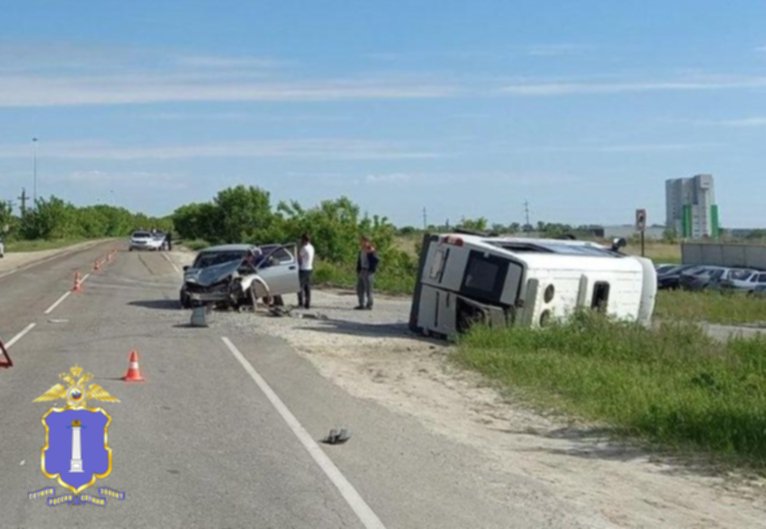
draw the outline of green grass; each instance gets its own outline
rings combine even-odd
[[[701,291],[663,290],[658,292],[654,316],[660,320],[680,320],[698,322],[702,321],[723,324],[766,323],[766,298],[747,296],[743,293],[724,293],[716,291]]]
[[[616,433],[640,437],[666,447],[691,448],[742,460],[766,469],[766,338],[736,339],[724,345],[713,341],[698,327],[685,323],[664,324],[656,332],[633,324],[617,323],[591,314],[580,314],[567,324],[555,325],[543,331],[525,328],[490,329],[477,327],[461,340],[453,359],[462,365],[474,369],[527,397],[531,402],[613,425]]]
[[[88,239],[80,238],[77,239],[66,239],[44,240],[30,240],[10,241],[5,243],[6,252],[26,252],[57,249],[84,242]]]
[[[314,284],[342,288],[356,288],[357,274],[353,265],[342,266],[318,260],[315,264],[313,279]],[[407,270],[383,269],[376,275],[374,288],[376,292],[391,294],[411,294],[414,289],[415,278]]]
[[[180,245],[193,251],[199,251],[212,245],[205,240],[199,239],[190,240],[181,242]]]

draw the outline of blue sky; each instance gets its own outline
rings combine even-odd
[[[209,200],[222,187],[243,183],[268,189],[274,201],[293,198],[307,205],[346,194],[368,212],[385,215],[398,224],[421,225],[424,206],[432,223],[482,215],[495,222],[523,221],[523,202],[528,199],[532,222],[630,224],[636,207],[648,208],[649,222],[664,222],[664,179],[712,172],[724,227],[762,226],[766,182],[766,3],[759,1],[448,1],[345,1],[71,2],[25,0],[4,3],[0,30],[0,198],[15,199],[23,186],[32,193],[33,137],[38,137],[38,195],[54,194],[78,204],[109,202],[153,214],[167,214],[185,202]]]

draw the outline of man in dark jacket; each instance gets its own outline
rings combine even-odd
[[[379,259],[375,248],[367,236],[362,236],[360,240],[360,250],[357,260],[357,284],[358,306],[354,308],[360,310],[366,309],[371,310],[373,306],[373,294],[374,276],[378,267]]]

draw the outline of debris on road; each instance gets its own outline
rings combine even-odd
[[[209,310],[207,306],[200,306],[193,309],[190,321],[190,325],[193,327],[208,327],[207,318],[206,320],[208,310]]]
[[[350,439],[351,435],[345,428],[338,429],[331,429],[327,437],[321,440],[322,443],[334,445],[337,444],[342,444],[346,442]]]

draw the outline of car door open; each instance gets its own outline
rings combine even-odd
[[[256,268],[256,273],[268,287],[268,294],[259,282],[253,282],[257,297],[263,297],[267,295],[276,296],[299,292],[299,281],[298,264],[295,256],[294,245],[283,245],[275,248],[265,255]]]

